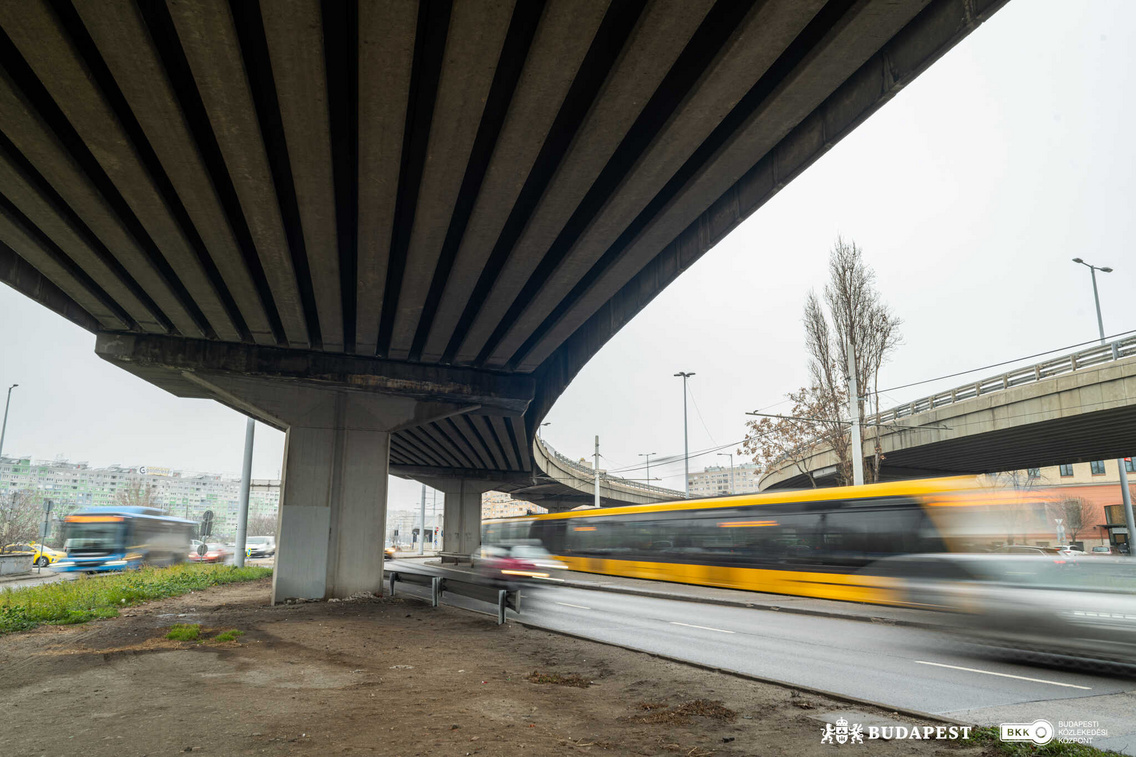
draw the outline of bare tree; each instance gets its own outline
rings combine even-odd
[[[275,513],[254,512],[250,512],[247,523],[246,532],[248,536],[276,535],[277,517]]]
[[[817,394],[834,403],[844,395],[849,379],[847,349],[852,344],[855,360],[856,382],[860,392],[873,396],[878,410],[878,377],[880,369],[901,342],[899,327],[902,322],[883,301],[875,285],[875,274],[863,259],[862,250],[854,243],[838,238],[829,258],[829,282],[825,287],[822,299],[811,291],[806,301],[804,317],[810,379]],[[841,461],[840,476],[845,483],[851,480],[851,451],[847,442],[833,447]],[[878,480],[882,455],[877,424],[875,436],[876,451],[866,481]],[[862,424],[865,417],[863,395],[855,404]],[[832,411],[842,418],[842,408],[836,407]]]
[[[751,456],[762,472],[766,473],[789,464],[807,477],[814,488],[818,485],[809,463],[813,455],[827,446],[836,450],[842,460],[847,443],[841,418],[835,412],[845,400],[846,394],[834,399],[823,395],[817,387],[806,387],[786,395],[793,403],[789,414],[773,418],[761,418],[747,423],[747,435],[738,454]]]
[[[1076,542],[1080,532],[1098,525],[1094,523],[1097,515],[1097,510],[1093,504],[1081,497],[1070,497],[1057,504],[1057,517],[1062,517],[1068,543]]]
[[[153,483],[148,481],[144,482],[138,479],[133,479],[125,488],[119,489],[116,495],[116,502],[122,506],[131,506],[161,508],[157,501],[157,490]]]
[[[16,543],[30,543],[37,540],[39,525],[43,518],[42,503],[40,493],[34,490],[26,489],[9,492],[0,496],[0,552],[9,545]]]

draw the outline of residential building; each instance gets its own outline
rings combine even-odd
[[[693,472],[688,475],[689,496],[693,498],[723,496],[731,494],[754,493],[758,492],[758,482],[760,475],[760,469],[752,463],[743,463],[732,466],[732,473],[730,466],[710,466],[699,472]]]
[[[547,509],[523,500],[515,500],[509,494],[490,490],[482,495],[482,520],[496,518],[513,517],[534,514],[541,514],[546,513]]]

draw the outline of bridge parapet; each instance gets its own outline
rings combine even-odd
[[[593,469],[567,457],[550,446],[541,437],[536,437],[533,444],[534,460],[539,468],[562,484],[583,492],[594,492],[594,473]],[[607,505],[644,504],[685,499],[683,492],[601,473],[600,485],[601,491],[601,503]]]

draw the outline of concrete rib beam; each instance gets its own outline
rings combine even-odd
[[[18,4],[0,4],[0,23],[117,189],[217,335],[222,339],[236,340],[240,337],[196,254],[182,233],[125,130],[55,16],[42,0]],[[198,334],[194,326],[184,333]]]
[[[397,360],[408,357],[464,176],[513,10],[514,0],[487,0],[479,3],[456,3],[453,8],[429,138],[428,156],[423,171],[391,341],[389,355]]]
[[[927,4],[927,0],[908,0],[902,3],[880,2],[863,3],[845,17],[748,119],[739,130],[656,217],[656,221],[648,226],[626,249],[618,261],[594,283],[590,291],[555,326],[520,364],[520,370],[530,370],[539,364],[689,225],[724,196],[761,157],[771,152],[792,129],[804,121],[848,78],[848,74],[870,58]],[[718,239],[729,229],[723,229]]]
[[[193,334],[196,328],[185,309],[121,223],[105,199],[30,104],[19,93],[6,71],[0,70],[0,120],[3,124],[4,132],[24,158],[29,161],[71,209],[91,230],[145,291],[161,311],[180,332]],[[148,331],[165,332],[157,313],[149,313],[135,319]]]
[[[128,102],[235,301],[254,341],[268,345],[275,342],[268,319],[214,188],[150,36],[134,4],[128,0],[74,0],[75,7]]]
[[[207,112],[268,281],[288,343],[293,346],[307,347],[309,339],[294,268],[284,231],[274,185],[230,9],[223,0],[202,0],[196,3],[172,3],[169,10]]]
[[[417,0],[373,0],[359,5],[359,143],[358,200],[359,204],[357,283],[356,347],[358,354],[376,354],[398,185],[418,12]]]
[[[285,135],[290,148],[289,155],[324,350],[334,352],[343,350],[344,341],[335,191],[333,185],[327,85],[321,17],[318,0],[289,0],[262,5],[264,24]]]
[[[548,250],[597,177],[712,5],[711,0],[661,0],[646,9],[627,43],[624,51],[580,128],[558,171],[486,299],[457,354],[457,363],[468,363],[475,359],[543,257],[532,250]]]
[[[421,358],[428,363],[440,360],[466,306],[473,289],[518,198],[520,192],[608,6],[607,1],[552,0],[546,7],[504,123],[497,144],[442,296]]]
[[[605,206],[577,241],[571,252],[551,276],[539,294],[515,322],[489,359],[490,365],[504,365],[614,243],[661,189],[691,156],[800,33],[824,4],[822,0],[784,4],[760,4],[752,10],[668,121]]]

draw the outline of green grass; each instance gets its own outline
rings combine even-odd
[[[1091,745],[1053,741],[1040,747],[1032,743],[1014,742],[1002,742],[999,737],[999,729],[995,727],[976,728],[972,735],[974,741],[981,744],[988,744],[1009,757],[1120,757],[1119,753],[1097,749]]]
[[[166,636],[167,639],[177,641],[195,641],[199,639],[201,630],[200,624],[176,624],[171,626]]]
[[[70,580],[0,592],[0,634],[28,630],[42,624],[76,624],[98,618],[115,617],[119,609],[156,599],[176,596],[218,585],[261,579],[272,575],[270,568],[215,565],[180,565],[167,568],[148,568],[116,574]]]
[[[218,634],[214,639],[214,641],[223,642],[235,641],[246,632],[236,629],[232,629]]]

